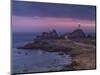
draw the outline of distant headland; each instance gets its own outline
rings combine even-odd
[[[96,67],[96,54],[95,56],[96,50],[96,39],[94,39],[90,36],[86,36],[86,35],[82,29],[81,30],[80,26],[79,24],[78,28],[77,28],[71,32],[70,33],[66,33],[63,35],[59,35],[55,29],[52,30],[48,32],[43,32],[39,35],[36,36],[36,39],[35,37],[32,43],[29,43],[21,47],[18,47],[18,49],[40,49],[50,52],[61,52],[66,54],[70,54],[72,57],[72,59],[73,63],[71,65],[74,70],[87,69],[95,69]],[[67,67],[63,68],[66,69],[66,68]]]

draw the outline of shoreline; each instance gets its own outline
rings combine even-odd
[[[96,52],[96,47],[95,45],[90,43],[91,42],[88,42],[89,44],[78,41],[80,42],[78,42],[71,40],[67,40],[58,39],[54,40],[44,40],[37,42],[38,41],[31,43],[29,43],[25,45],[22,47],[18,47],[18,49],[42,49],[49,52],[63,52],[63,53],[71,55],[72,59],[72,64],[70,65],[66,65],[64,69],[65,69],[66,72],[66,68],[71,67],[72,69],[70,70],[82,70],[80,69],[84,70],[91,69],[96,69],[96,54],[95,56]]]

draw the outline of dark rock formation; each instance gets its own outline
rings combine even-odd
[[[44,32],[40,35],[36,36],[35,40],[40,40],[53,39],[57,39],[58,37],[58,35],[55,29],[53,30],[48,32]]]
[[[82,31],[84,30],[78,29],[77,29],[72,32],[68,34],[65,34],[65,36],[66,36],[70,39],[77,39],[86,38],[86,36],[84,32]]]

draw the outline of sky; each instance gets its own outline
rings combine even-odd
[[[55,29],[59,32],[68,32],[72,31],[78,27],[78,24],[82,25],[81,26],[80,28],[87,32],[93,32],[95,31],[96,17],[96,7],[94,6],[84,5],[80,5],[64,4],[47,3],[33,2],[17,1],[12,1],[12,22],[13,32],[39,32],[48,31],[54,29]]]

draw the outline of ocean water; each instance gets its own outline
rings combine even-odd
[[[13,46],[12,51],[12,63],[11,61],[12,65],[11,63],[12,68],[11,66],[12,73],[25,73],[34,72],[32,73],[37,72],[41,72],[54,71],[58,71],[63,69],[64,65],[68,65],[72,63],[71,60],[71,59],[70,55],[62,54],[64,55],[59,55],[59,53],[57,52],[47,52],[43,50],[37,49],[26,49],[28,50],[22,49],[17,49],[18,46],[22,46],[27,43],[32,42],[34,37],[36,36],[36,34],[30,33],[14,33],[12,36],[13,39],[12,44],[12,48]]]

